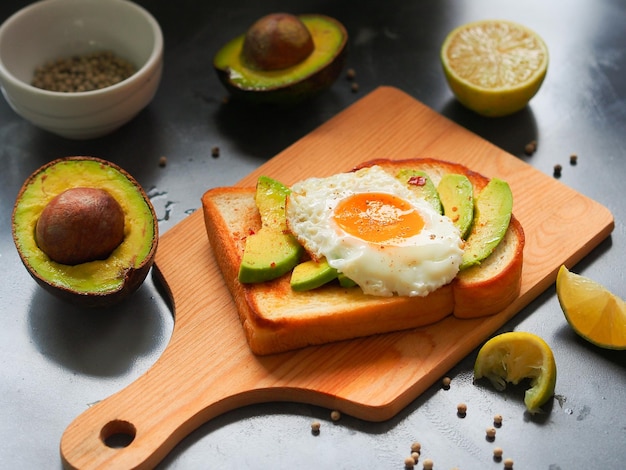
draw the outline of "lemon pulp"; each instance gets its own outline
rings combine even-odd
[[[459,101],[467,107],[484,116],[495,117],[511,114],[524,108],[528,102],[538,91],[546,75],[548,63],[548,51],[544,42],[538,34],[522,25],[504,20],[485,20],[462,25],[450,32],[444,41],[441,50],[441,60],[446,78],[451,89]]]
[[[601,348],[626,350],[626,302],[598,283],[586,277],[570,272],[565,266],[561,266],[557,275],[556,288],[558,299],[567,321],[577,334]]]
[[[504,390],[507,382],[517,384],[524,379],[530,379],[530,388],[526,390],[524,401],[527,409],[534,413],[553,396],[556,382],[556,365],[552,351],[546,342],[535,334],[524,332],[507,332],[492,338],[483,345],[479,351],[474,368],[474,375],[475,381],[486,376],[497,390]]]

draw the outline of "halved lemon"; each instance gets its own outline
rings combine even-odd
[[[626,301],[611,292],[602,285],[586,277],[570,272],[565,266],[561,266],[557,275],[556,286],[557,296],[567,321],[577,334],[592,343],[602,348],[622,350],[626,349]]]
[[[507,383],[518,384],[524,379],[530,379],[530,388],[526,390],[524,400],[527,410],[534,413],[554,395],[557,372],[555,360],[552,351],[546,342],[537,335],[526,332],[508,332],[496,336],[487,341],[480,349],[474,367],[474,379],[477,380],[484,377],[488,378],[494,387],[500,391],[504,390]]]
[[[548,64],[548,50],[546,44],[538,34],[523,25],[503,20],[483,20],[462,25],[450,32],[444,41],[440,52],[440,56],[447,81],[458,101],[468,108],[484,116],[493,117],[508,115],[523,109],[539,89],[546,75]]]

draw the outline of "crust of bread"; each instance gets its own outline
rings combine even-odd
[[[491,255],[479,265],[461,271],[453,282],[454,308],[453,315],[458,318],[473,318],[487,316],[500,312],[510,305],[519,295],[522,281],[523,250],[525,242],[525,236],[520,222],[512,215],[507,233]]]
[[[520,294],[524,234],[520,224],[513,216],[505,238],[490,257],[480,265],[461,272],[453,282],[424,297],[377,297],[363,294],[359,288],[343,288],[333,283],[311,291],[296,292],[291,289],[288,274],[273,281],[256,284],[243,284],[238,281],[238,272],[247,236],[260,228],[260,219],[254,200],[255,188],[221,187],[208,190],[202,197],[203,213],[208,237],[218,264],[235,303],[250,348],[256,355],[266,355],[314,345],[424,326],[437,322],[452,314],[460,318],[472,318],[494,314],[502,310]],[[376,164],[393,173],[402,168],[418,168],[426,171],[436,185],[444,173],[459,173],[467,175],[478,193],[490,180],[457,164],[429,158],[405,160],[375,160],[362,164],[359,168]]]

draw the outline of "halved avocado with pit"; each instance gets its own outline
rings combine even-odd
[[[33,278],[44,288],[56,296],[80,305],[91,307],[109,306],[126,298],[140,286],[145,279],[153,262],[158,242],[158,223],[154,209],[146,193],[135,179],[123,169],[111,162],[94,157],[76,156],[55,160],[39,168],[26,180],[18,194],[12,216],[12,229],[15,245],[23,263]],[[71,253],[71,244],[58,250],[62,255],[52,254],[58,261],[54,261],[40,246],[59,245],[61,239],[42,234],[42,218],[48,222],[47,233],[53,234],[56,229],[63,230],[68,239],[72,237],[60,221],[68,219],[69,215],[62,211],[77,212],[90,210],[87,202],[92,196],[99,200],[95,205],[102,205],[103,199],[121,209],[123,229],[121,241],[113,243],[110,249],[95,255],[88,254],[86,260],[74,257],[75,253]],[[101,232],[115,223],[105,223],[93,227],[93,238],[108,237]],[[45,210],[57,212],[57,218],[48,215],[42,216]],[[70,199],[69,203],[58,202],[63,198]],[[44,243],[43,236],[49,236],[48,244]],[[75,226],[84,225],[78,218]],[[91,224],[88,218],[83,218],[85,224]],[[72,210],[73,204],[81,209]]]
[[[344,26],[337,19],[317,14],[292,15],[281,13],[275,13],[259,19],[246,33],[231,40],[218,51],[214,58],[213,64],[219,78],[233,96],[255,103],[294,104],[302,101],[330,87],[340,74],[345,62],[348,34]],[[250,39],[252,31],[265,22],[274,24],[277,18],[304,25],[312,39],[313,47],[307,54],[293,53],[296,62],[291,65],[266,67],[266,61],[251,60],[249,52],[245,46]],[[278,47],[284,57],[289,55],[284,48]],[[268,50],[264,44],[259,49]],[[299,51],[305,46],[298,46]]]

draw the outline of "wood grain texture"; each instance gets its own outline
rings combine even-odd
[[[161,358],[145,374],[127,388],[88,409],[67,427],[60,444],[63,462],[69,468],[152,468],[193,429],[221,413],[244,405],[270,401],[299,401],[327,407],[367,420],[385,420],[396,414],[554,282],[560,264],[573,265],[610,234],[614,225],[612,214],[603,206],[546,175],[445,118],[397,89],[382,86],[291,146],[237,184],[253,186],[262,173],[288,184],[309,176],[325,176],[350,169],[358,163],[375,158],[406,158],[427,156],[458,162],[489,177],[497,176],[509,182],[514,195],[514,212],[526,231],[522,289],[518,300],[496,316],[465,321],[451,317],[428,327],[314,347],[266,357],[255,357],[249,350],[232,300],[222,279],[207,240],[201,211],[196,212],[162,236],[156,258],[155,271],[170,294],[176,318],[172,338]],[[102,440],[112,433],[134,434],[134,441],[124,448],[109,448]]]

